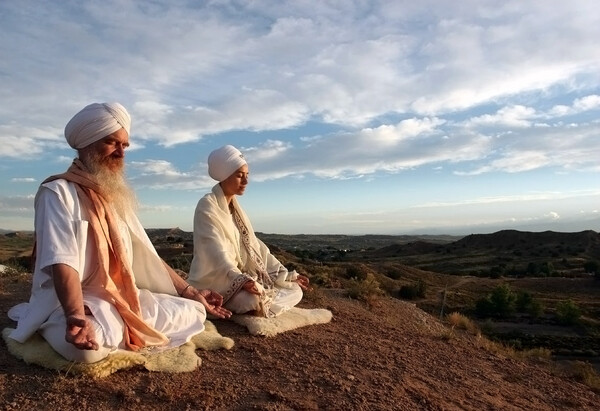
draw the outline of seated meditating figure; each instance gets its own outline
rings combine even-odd
[[[70,146],[79,154],[66,173],[50,177],[41,184],[35,198],[35,266],[30,300],[12,308],[7,315],[19,323],[9,337],[24,344],[36,331],[61,355],[68,360],[86,363],[98,362],[119,349],[136,350],[146,347],[175,347],[184,343],[203,330],[207,312],[219,318],[227,318],[232,314],[221,306],[222,296],[210,290],[198,290],[191,286],[160,258],[135,213],[135,198],[124,177],[124,154],[128,146],[131,120],[125,108],[117,103],[94,103],[85,107],[70,120],[65,129],[65,136]]]
[[[223,306],[234,313],[249,313],[265,317],[274,317],[295,306],[301,299],[309,284],[308,278],[284,267],[261,240],[257,238],[248,217],[240,205],[236,197],[244,194],[248,182],[249,170],[246,160],[238,149],[230,145],[226,145],[212,152],[208,159],[208,171],[210,176],[218,182],[209,193],[199,200],[194,214],[194,252],[189,275],[189,282],[199,288],[210,288],[223,295]]]

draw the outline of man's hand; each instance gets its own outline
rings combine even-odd
[[[207,289],[199,290],[194,297],[194,299],[202,303],[204,306],[208,314],[211,314],[218,318],[225,319],[230,318],[233,313],[222,306],[223,298],[220,294],[214,291]]]
[[[223,298],[222,295],[212,290],[208,289],[203,289],[205,290],[199,290],[199,292],[205,299],[207,303],[213,305],[217,306],[221,306],[223,302]]]
[[[98,350],[99,346],[95,339],[95,333],[89,320],[85,316],[75,315],[69,315],[66,319],[67,324],[65,337],[66,341],[74,345],[76,348],[84,350]]]
[[[298,276],[295,281],[296,281],[301,288],[301,289],[305,290],[309,290],[309,280],[306,276],[300,275],[298,275]]]

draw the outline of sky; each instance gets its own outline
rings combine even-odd
[[[127,176],[140,202],[139,217],[146,228],[179,228],[192,231],[195,205],[216,183],[207,176],[207,156],[214,149],[230,143],[243,152],[250,166],[250,184],[240,201],[257,232],[285,234],[440,234],[463,235],[513,229],[528,231],[600,231],[600,12],[595,1],[385,0],[214,0],[82,1],[2,0],[0,6],[0,229],[33,230],[33,199],[40,183],[47,177],[65,171],[77,153],[64,142],[64,126],[75,113],[92,102],[121,102],[132,115],[131,145],[126,154]]]

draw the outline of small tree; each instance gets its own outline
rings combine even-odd
[[[572,325],[578,323],[581,316],[581,313],[580,309],[576,303],[569,299],[569,300],[558,302],[556,309],[556,314],[559,322],[566,325]]]
[[[351,279],[355,279],[359,281],[363,281],[367,279],[370,273],[368,267],[363,264],[358,264],[354,265],[351,265],[346,268],[346,278]]]
[[[420,278],[416,284],[406,285],[403,286],[399,289],[398,294],[400,298],[409,299],[414,299],[419,297],[424,298],[426,294],[426,283]]]
[[[515,293],[511,290],[509,284],[503,284],[496,287],[492,292],[490,296],[490,299],[494,306],[494,308],[497,314],[502,317],[506,317],[514,314],[516,307],[515,308],[516,297]]]
[[[544,307],[542,303],[539,300],[533,299],[527,309],[528,314],[532,317],[534,318],[538,318],[542,315],[544,311]]]
[[[541,264],[540,271],[546,276],[552,276],[552,275],[554,272],[554,267],[552,263],[553,262],[545,262]]]
[[[479,316],[488,316],[507,317],[515,313],[516,307],[516,303],[517,297],[508,284],[503,284],[498,286],[489,294],[476,302],[476,311]]]
[[[526,312],[533,300],[533,298],[530,293],[529,293],[525,291],[519,291],[517,294],[515,304],[516,304],[516,308],[518,312]]]

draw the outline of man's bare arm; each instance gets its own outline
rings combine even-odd
[[[203,304],[207,312],[219,318],[229,318],[232,313],[222,306],[223,298],[220,294],[210,290],[198,290],[189,284],[180,276],[162,259],[163,264],[169,273],[169,274],[177,292],[182,297],[198,301]]]
[[[54,285],[57,295],[65,314],[67,324],[65,340],[80,349],[85,349],[98,350],[99,347],[96,341],[94,331],[90,323],[85,314],[85,310],[83,302],[83,295],[80,280],[77,271],[68,265],[62,264],[56,264],[51,267],[51,271]]]

